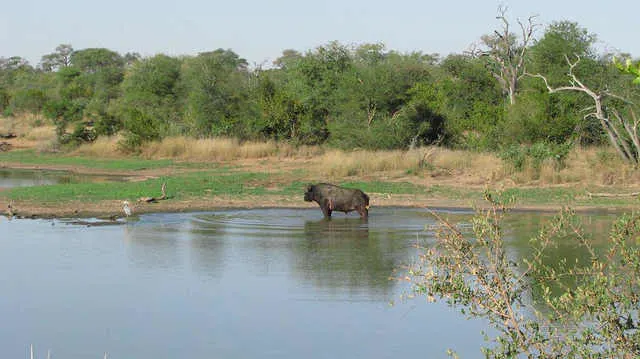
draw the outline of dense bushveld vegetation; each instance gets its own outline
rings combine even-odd
[[[530,38],[521,39],[506,27],[482,38],[478,51],[440,56],[436,54],[404,53],[386,49],[383,44],[363,44],[352,46],[331,42],[305,53],[287,49],[271,66],[251,66],[232,50],[219,49],[190,56],[173,57],[162,54],[144,58],[134,53],[121,54],[104,48],[75,49],[63,43],[34,67],[21,57],[0,58],[0,113],[8,117],[31,113],[44,114],[55,126],[59,144],[72,146],[118,133],[122,136],[121,147],[136,151],[143,143],[179,136],[198,138],[229,137],[240,140],[266,140],[285,141],[295,146],[322,144],[343,149],[401,149],[438,143],[458,149],[499,151],[517,167],[522,154],[562,159],[571,145],[610,143],[609,133],[615,121],[604,122],[584,111],[594,105],[592,99],[578,91],[550,92],[549,86],[570,85],[569,69],[590,89],[599,94],[617,93],[615,97],[603,97],[603,111],[613,119],[613,113],[627,119],[632,115],[639,92],[629,79],[632,75],[617,70],[611,55],[594,51],[595,36],[576,23],[565,21],[556,22],[541,30],[529,19]],[[617,140],[633,145],[633,136],[618,130]],[[575,66],[570,68],[568,59],[579,59]],[[543,81],[526,73],[545,75]],[[630,121],[620,121],[618,128],[623,128]],[[627,60],[630,56],[618,54],[618,59]],[[504,77],[508,69],[513,78]],[[522,149],[522,143],[533,147]],[[638,154],[631,151],[635,162]],[[503,67],[516,62],[511,68]]]

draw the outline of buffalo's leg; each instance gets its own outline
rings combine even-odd
[[[358,207],[358,209],[357,210],[361,217],[361,218],[366,219],[368,218],[368,209],[365,207]]]
[[[329,218],[331,217],[332,209],[332,204],[331,200],[328,199],[324,201],[323,202],[320,206],[325,217]]]

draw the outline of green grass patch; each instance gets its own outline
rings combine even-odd
[[[546,188],[515,188],[506,190],[503,192],[503,196],[511,196],[516,198],[516,203],[539,204],[560,204],[564,203],[568,205],[574,203],[575,203],[576,197],[585,192],[569,188],[557,188],[550,187]]]
[[[543,188],[514,188],[503,191],[501,197],[511,197],[515,198],[514,206],[523,205],[549,205],[573,207],[585,206],[592,207],[624,207],[637,206],[639,199],[636,197],[596,197],[590,198],[585,190],[580,188],[552,187],[547,187]]]
[[[309,182],[294,181],[292,182],[284,185],[276,191],[272,191],[271,193],[283,195],[293,195],[298,194],[302,195],[305,191],[306,187],[309,183]]]
[[[200,198],[217,195],[261,195],[267,192],[263,187],[247,185],[253,181],[265,181],[270,175],[262,173],[238,173],[221,175],[220,172],[199,172],[182,175],[153,179],[140,182],[114,182],[92,183],[62,184],[27,187],[17,187],[0,192],[0,196],[13,200],[38,201],[50,203],[55,202],[80,201],[119,200],[134,200],[140,197],[151,196],[160,196],[160,187],[163,182],[167,182],[167,195],[171,198],[180,199]]]
[[[370,182],[345,182],[341,183],[341,186],[352,188],[357,188],[363,190],[364,192],[396,194],[423,194],[427,193],[427,189],[423,186],[407,182],[392,182],[372,181]]]
[[[490,190],[504,200],[510,198],[514,199],[513,207],[525,205],[581,206],[606,207],[626,207],[638,204],[639,199],[631,197],[597,197],[589,198],[585,190],[576,188],[556,187],[547,187],[543,188],[513,188],[497,193],[495,189]],[[436,185],[428,188],[428,194],[442,198],[454,200],[460,200],[479,201],[483,199],[483,190]]]
[[[471,189],[458,188],[449,186],[435,185],[429,187],[428,192],[430,195],[441,198],[445,198],[459,200],[470,199],[468,200],[478,199],[482,199],[482,191]]]
[[[121,170],[132,171],[173,166],[181,168],[202,169],[196,172],[183,173],[139,182],[87,182],[12,188],[1,191],[0,198],[11,199],[18,201],[36,201],[46,203],[64,203],[69,201],[134,200],[141,197],[160,196],[160,187],[163,182],[167,182],[167,193],[170,198],[185,200],[218,196],[240,197],[249,195],[260,196],[282,195],[287,196],[301,196],[309,182],[298,180],[304,177],[305,171],[301,169],[287,172],[245,172],[241,167],[219,166],[214,163],[176,163],[170,160],[125,159],[121,160],[63,156],[46,154],[40,155],[32,151],[14,151],[0,154],[0,161],[15,162],[38,165],[71,165],[110,170]],[[606,206],[630,207],[638,204],[639,199],[632,197],[602,198],[589,198],[585,190],[580,188],[554,187],[542,188],[514,188],[503,191],[499,196],[515,198],[514,207],[532,205],[608,207]],[[407,182],[365,181],[351,181],[338,184],[350,188],[359,188],[367,193],[380,194],[419,195],[455,200],[481,201],[483,197],[483,189],[435,185],[428,187]]]
[[[106,159],[86,157],[69,156],[52,154],[42,154],[38,153],[33,150],[24,150],[20,151],[12,151],[0,153],[0,162],[13,162],[32,165],[51,165],[80,166],[88,168],[93,168],[111,170],[133,171],[137,170],[161,168],[178,165],[172,160],[150,160],[137,158],[117,159]],[[180,167],[184,164],[178,164]]]

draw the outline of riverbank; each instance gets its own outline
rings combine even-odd
[[[138,202],[131,204],[134,214],[156,213],[163,212],[192,212],[231,209],[273,208],[318,208],[317,204],[304,202],[301,195],[297,196],[249,196],[245,198],[240,198],[225,196],[199,199],[179,200],[168,200],[151,203]],[[113,219],[124,217],[122,200],[105,200],[93,203],[77,201],[70,201],[59,204],[47,203],[40,203],[29,201],[14,202],[16,214],[19,218],[90,218]],[[375,211],[375,207],[411,207],[468,208],[468,203],[461,201],[442,199],[437,200],[424,198],[409,198],[409,196],[397,196],[398,198],[389,199],[381,198],[374,198],[371,211]],[[8,201],[2,200],[0,206],[6,207]]]
[[[122,207],[125,200],[131,203],[134,213],[204,211],[228,208],[263,208],[267,207],[304,208],[318,207],[315,203],[304,202],[302,198],[307,183],[330,182],[361,189],[370,195],[372,208],[389,206],[471,208],[484,205],[483,192],[487,189],[515,199],[514,209],[556,211],[566,205],[578,210],[601,210],[620,211],[634,209],[638,204],[637,196],[626,196],[640,190],[635,184],[605,186],[580,183],[552,185],[518,184],[506,178],[500,181],[478,180],[463,172],[443,174],[441,169],[434,168],[412,173],[397,170],[377,171],[362,175],[326,175],[316,169],[314,159],[309,157],[289,158],[240,159],[231,161],[199,162],[162,159],[125,158],[107,159],[90,156],[55,154],[43,154],[28,150],[0,154],[0,169],[17,169],[61,170],[79,174],[121,176],[123,181],[92,183],[67,183],[42,186],[9,188],[0,191],[0,208],[6,209],[12,202],[12,211],[17,216],[33,218],[70,217],[85,218],[89,217],[116,218],[124,216]],[[139,199],[161,198],[161,186],[166,183],[166,198],[151,204]]]

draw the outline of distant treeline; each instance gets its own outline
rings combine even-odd
[[[135,148],[144,142],[182,134],[196,138],[224,136],[255,140],[270,139],[298,144],[323,144],[344,148],[391,149],[436,143],[475,150],[490,150],[520,143],[564,144],[569,143],[597,144],[606,140],[603,129],[596,119],[585,116],[593,102],[585,94],[569,92],[550,94],[542,80],[525,74],[543,74],[553,86],[569,84],[567,56],[581,60],[574,70],[589,87],[602,91],[606,88],[632,98],[638,95],[628,79],[612,65],[612,55],[597,53],[593,46],[597,37],[575,23],[565,21],[554,23],[542,30],[536,40],[524,44],[524,52],[516,35],[501,44],[500,33],[483,37],[482,51],[441,56],[419,53],[401,53],[386,49],[381,43],[350,46],[332,42],[305,53],[287,50],[269,67],[250,67],[247,61],[231,50],[220,49],[191,56],[174,57],[161,54],[144,58],[134,53],[121,54],[104,48],[73,49],[71,45],[60,45],[35,67],[20,57],[0,58],[0,113],[10,116],[32,113],[43,114],[55,123],[61,143],[76,143],[93,140],[99,136],[123,133],[125,146]],[[524,56],[514,97],[510,98],[500,61],[513,61],[519,53]]]

